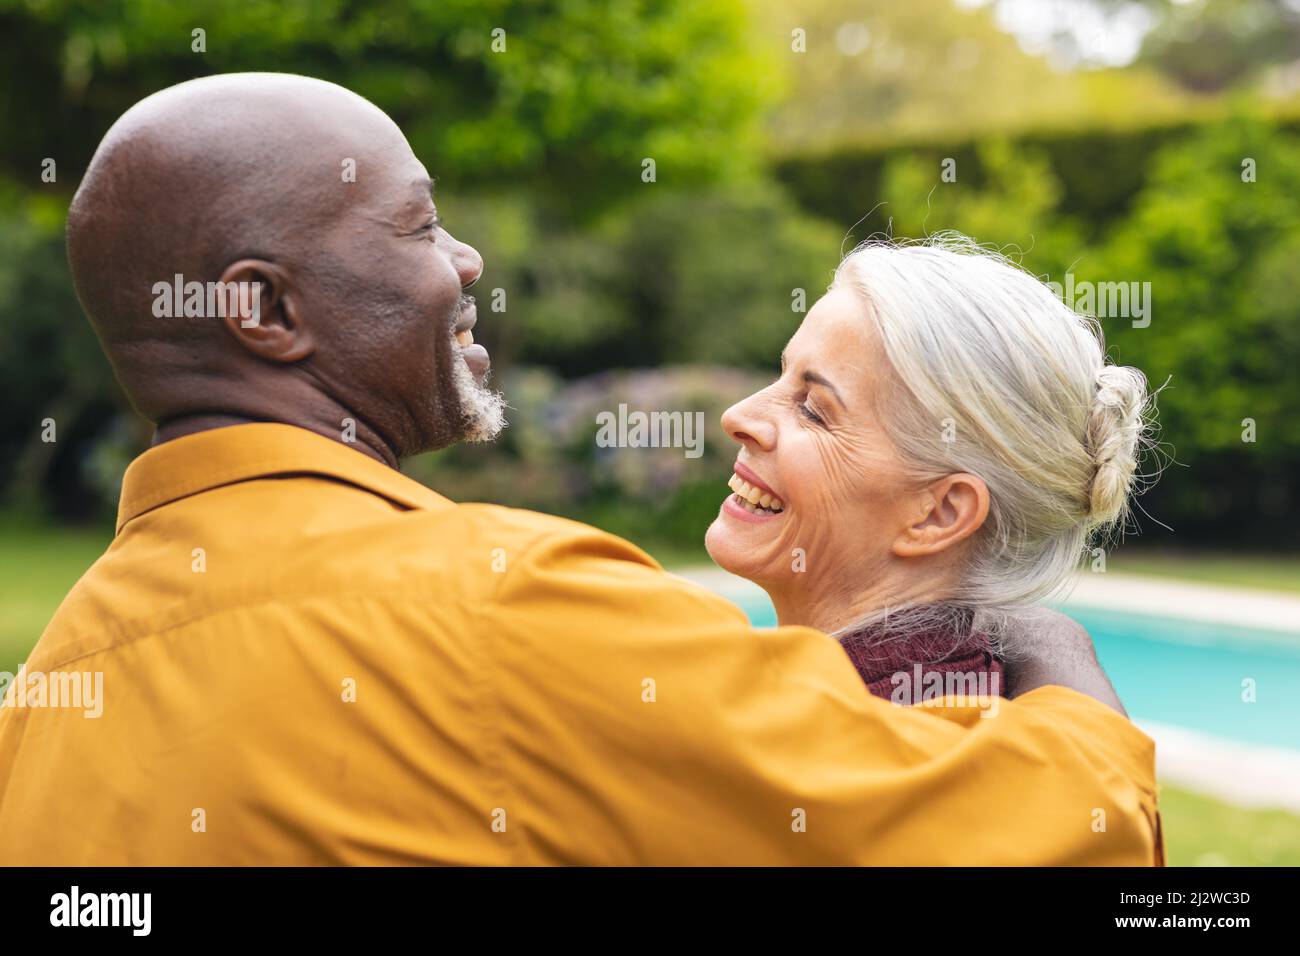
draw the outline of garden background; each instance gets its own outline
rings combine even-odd
[[[118,389],[74,297],[62,248],[66,206],[100,137],[120,113],[145,94],[190,77],[237,70],[295,71],[336,81],[371,99],[398,121],[438,182],[440,211],[452,232],[484,253],[478,328],[514,410],[502,441],[422,456],[406,470],[457,500],[489,500],[570,515],[632,538],[671,567],[707,561],[701,539],[723,496],[735,449],[717,424],[723,408],[775,376],[778,353],[799,322],[796,289],[815,302],[843,251],[872,234],[914,237],[953,228],[1003,250],[1046,279],[1151,282],[1152,323],[1103,320],[1111,355],[1159,384],[1165,467],[1109,566],[1125,572],[1300,593],[1300,92],[1300,4],[1289,0],[856,0],[653,0],[306,0],[170,3],[159,0],[0,0],[0,574],[0,670],[17,668],[69,586],[108,542],[122,469],[150,440]],[[1281,810],[1246,809],[1170,787],[1164,802],[1172,862],[1300,863],[1300,818]],[[709,428],[703,457],[596,447],[596,411],[630,408],[704,410]],[[955,159],[956,181],[941,180],[942,162]],[[504,311],[489,309],[495,289],[504,290]]]

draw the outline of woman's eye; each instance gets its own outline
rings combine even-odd
[[[800,411],[804,417],[819,425],[825,425],[824,420],[806,405],[801,403],[799,406]]]

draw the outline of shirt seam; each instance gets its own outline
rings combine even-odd
[[[127,524],[159,508],[208,492],[247,482],[273,479],[280,476],[302,476],[335,481],[403,506],[408,510],[426,510],[428,505],[414,502],[416,496],[382,490],[363,478],[346,476],[342,471],[326,470],[319,466],[303,465],[291,466],[278,464],[272,460],[259,460],[222,471],[206,479],[201,487],[192,487],[192,482],[186,481],[175,482],[159,487],[148,495],[134,496],[128,515],[116,525],[115,536],[120,535]],[[144,497],[158,500],[146,507],[138,499]],[[394,472],[395,476],[414,481],[400,472]],[[438,494],[420,484],[420,487],[434,495]]]

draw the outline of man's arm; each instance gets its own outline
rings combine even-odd
[[[567,523],[567,530],[545,534],[525,548],[484,603],[474,638],[487,668],[481,683],[485,749],[519,862],[609,864],[867,864],[1144,865],[1155,861],[1154,744],[1118,713],[1068,688],[1043,686],[992,706],[897,707],[870,695],[838,643],[807,628],[752,629],[737,608],[701,588],[668,575],[620,539]]]
[[[1126,716],[1126,711],[1098,660],[1092,640],[1084,627],[1061,612],[1046,608],[1035,608],[1017,616],[1009,625],[1004,640],[1006,676],[1008,696],[1014,699],[1039,687],[1050,685],[1063,686],[1087,695]]]

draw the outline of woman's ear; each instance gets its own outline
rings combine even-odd
[[[980,477],[966,473],[956,473],[940,479],[924,489],[917,511],[919,518],[905,528],[895,541],[891,550],[899,557],[915,557],[939,553],[970,537],[982,526],[988,516],[989,498],[987,487]]]
[[[222,273],[220,281],[225,284],[227,305],[221,318],[227,329],[243,348],[263,359],[281,363],[293,363],[306,357],[316,350],[314,338],[298,313],[295,298],[288,289],[286,279],[281,269],[266,260],[244,259],[230,264]]]

